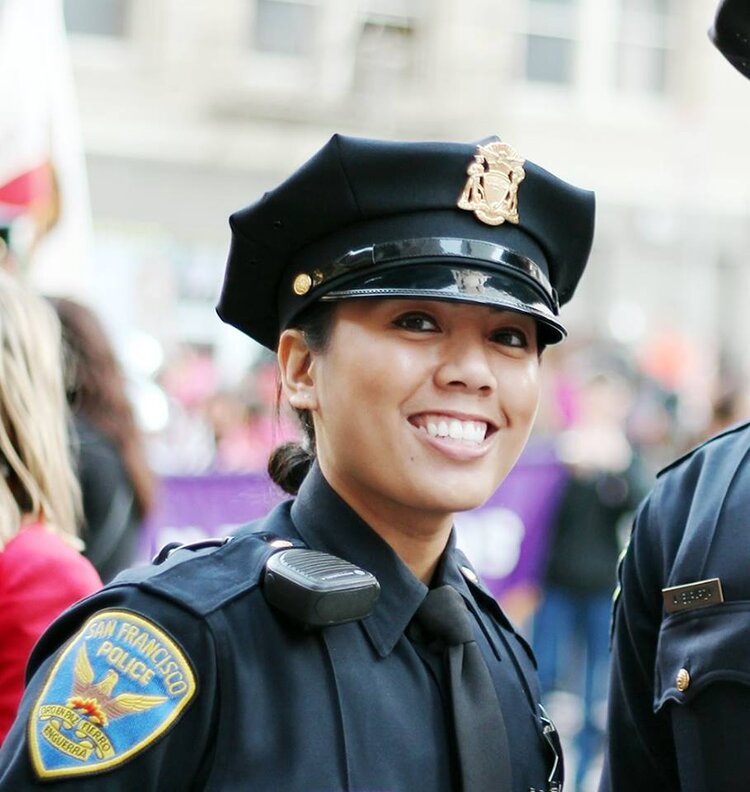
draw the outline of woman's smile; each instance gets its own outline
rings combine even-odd
[[[420,440],[438,452],[457,460],[472,460],[488,452],[490,440],[497,430],[491,422],[479,416],[468,416],[451,412],[432,410],[409,417],[409,423],[418,430]]]

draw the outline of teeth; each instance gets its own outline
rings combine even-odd
[[[428,417],[422,428],[432,437],[448,437],[454,440],[460,440],[465,442],[480,443],[485,439],[487,424],[483,422],[467,421],[460,421],[456,419],[447,420],[439,416]]]

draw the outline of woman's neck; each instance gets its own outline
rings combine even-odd
[[[429,586],[436,568],[447,544],[450,533],[450,526],[436,533],[427,535],[416,532],[408,534],[403,530],[397,529],[391,529],[390,525],[386,526],[374,526],[368,522],[371,526],[393,549],[399,557],[419,580]]]
[[[329,483],[341,498],[389,545],[415,576],[428,586],[449,539],[453,523],[453,513],[435,512],[422,509],[409,509],[402,504],[393,502],[384,497],[365,497],[356,490],[349,490],[342,481],[332,481],[326,476]]]

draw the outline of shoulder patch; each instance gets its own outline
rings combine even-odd
[[[670,463],[657,472],[657,477],[678,466],[683,462],[690,458],[702,449],[722,438],[746,429],[750,427],[750,421],[745,421],[733,425],[727,428],[692,448]]]
[[[132,612],[121,610],[104,610],[91,617],[56,659],[31,712],[28,727],[28,742],[33,768],[40,779],[85,776],[117,767],[151,745],[174,724],[196,693],[196,679],[191,665],[181,648],[165,631],[149,620]]]

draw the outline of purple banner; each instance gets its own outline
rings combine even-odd
[[[565,476],[564,470],[550,453],[543,449],[529,449],[494,495],[481,508],[455,516],[459,545],[471,560],[477,571],[497,597],[515,586],[538,582],[544,560],[549,521],[557,502]],[[162,478],[158,505],[143,530],[142,560],[150,558],[163,546],[171,541],[188,542],[229,534],[239,526],[266,514],[271,507],[288,496],[276,487],[265,474],[238,474],[234,475],[176,476]]]

